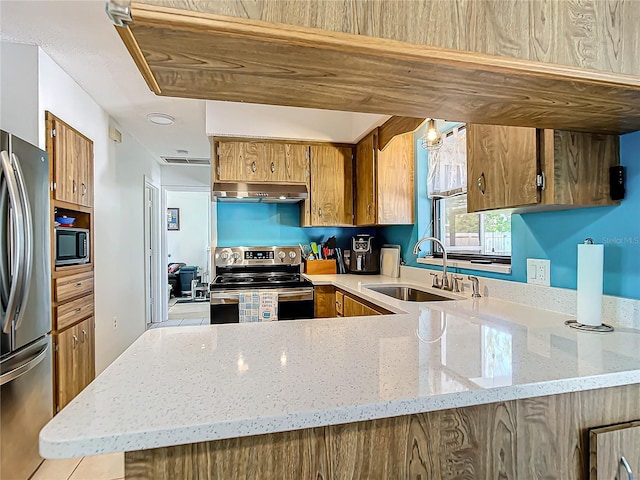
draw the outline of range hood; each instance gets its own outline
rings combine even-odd
[[[213,184],[212,195],[219,201],[253,202],[274,203],[296,203],[308,198],[308,193],[306,185],[302,184],[278,184],[256,183],[243,183],[217,182]]]

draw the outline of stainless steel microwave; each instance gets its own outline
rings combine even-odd
[[[55,242],[54,246],[55,258],[55,265],[60,266],[82,264],[90,262],[90,233],[88,229],[69,227],[55,227]]]

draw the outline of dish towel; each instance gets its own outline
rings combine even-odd
[[[239,322],[242,323],[268,321],[274,321],[278,320],[278,293],[274,290],[252,290],[239,293]]]

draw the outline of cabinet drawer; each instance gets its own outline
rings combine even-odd
[[[92,292],[93,290],[93,272],[84,272],[77,274],[63,277],[56,279],[55,288],[55,302],[63,302],[69,299]]]
[[[94,309],[94,294],[89,294],[85,296],[59,306],[56,309],[56,329],[60,330],[85,318],[93,315]]]

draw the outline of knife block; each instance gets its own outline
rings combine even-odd
[[[310,275],[323,274],[337,274],[337,265],[335,259],[328,259],[326,260],[309,260],[305,261],[305,273]]]

